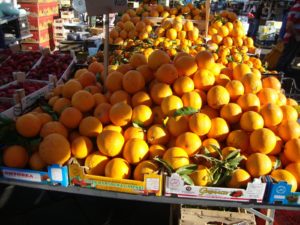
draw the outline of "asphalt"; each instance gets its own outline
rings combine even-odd
[[[0,224],[3,225],[58,225],[62,224],[65,225],[69,224],[76,225],[139,225],[143,224],[167,225],[169,222],[169,205],[163,204],[138,202],[94,197],[85,196],[73,194],[68,194],[48,191],[44,191],[20,187],[14,187],[11,196],[7,195],[8,199],[5,201],[0,201]],[[0,196],[3,200],[3,195],[6,185],[0,185]]]

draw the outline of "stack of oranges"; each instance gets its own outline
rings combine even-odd
[[[39,108],[18,118],[16,122],[16,128],[19,134],[27,138],[40,136],[42,139],[35,153],[29,156],[26,150],[20,146],[10,146],[4,152],[3,160],[6,166],[23,167],[29,164],[32,169],[40,169],[49,164],[65,164],[70,157],[75,157],[87,167],[90,174],[117,178],[143,180],[143,174],[156,171],[159,167],[152,158],[161,157],[176,169],[194,162],[199,163],[198,168],[191,176],[195,184],[210,185],[209,165],[195,161],[194,156],[202,153],[205,146],[212,157],[220,157],[213,145],[220,149],[224,157],[237,148],[245,159],[234,173],[227,185],[231,187],[242,187],[253,178],[269,174],[276,179],[285,180],[292,185],[294,192],[300,184],[300,126],[297,120],[299,115],[294,107],[298,103],[294,100],[287,97],[282,93],[280,81],[275,77],[262,78],[260,71],[253,64],[239,63],[231,68],[217,62],[210,51],[201,51],[195,56],[180,52],[173,59],[163,50],[154,50],[147,59],[143,54],[137,53],[132,56],[128,64],[123,64],[114,70],[110,70],[106,79],[97,80],[95,74],[102,72],[103,68],[99,62],[91,63],[88,69],[81,69],[76,72],[74,78],[55,88],[48,103],[59,116],[57,122]],[[191,107],[197,112],[190,115],[177,115],[173,114],[184,107]],[[281,161],[280,168],[277,162]]]

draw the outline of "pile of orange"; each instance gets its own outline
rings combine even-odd
[[[199,163],[198,170],[190,176],[196,184],[209,185],[209,165],[194,160],[195,154],[202,153],[204,145],[213,157],[220,157],[213,145],[220,148],[224,158],[233,150],[239,149],[245,158],[228,183],[228,187],[242,187],[253,178],[269,174],[279,180],[285,180],[290,183],[295,191],[300,181],[300,126],[298,122],[298,113],[294,107],[298,103],[282,94],[280,81],[274,76],[262,78],[260,72],[252,65],[242,63],[230,68],[216,62],[212,53],[208,51],[201,51],[195,57],[184,53],[178,53],[172,61],[167,53],[161,50],[154,50],[147,59],[143,54],[135,54],[130,59],[130,63],[121,65],[115,70],[111,69],[106,79],[100,84],[95,75],[103,70],[102,64],[95,62],[90,64],[89,68],[76,71],[74,78],[54,89],[49,104],[59,116],[58,121],[53,121],[51,117],[39,108],[18,118],[16,122],[16,128],[20,135],[30,138],[40,136],[42,140],[35,154],[29,156],[26,150],[19,146],[12,146],[4,151],[3,160],[6,166],[23,167],[28,164],[35,169],[40,169],[49,163],[65,164],[71,156],[77,158],[88,168],[90,174],[119,178],[142,180],[145,173],[150,173],[158,170],[158,166],[152,159],[159,156],[176,169],[194,162]],[[191,115],[173,115],[177,110],[184,107],[191,107],[198,111]],[[277,168],[279,159],[282,164]]]

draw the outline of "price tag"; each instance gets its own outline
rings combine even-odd
[[[59,168],[51,168],[51,176],[53,181],[59,182],[63,181],[62,170]]]
[[[127,0],[103,0],[99,1],[91,0],[86,0],[86,6],[87,12],[89,16],[99,16],[105,14],[111,13],[122,12],[126,10],[128,6],[127,5]]]
[[[146,190],[150,190],[157,191],[159,190],[159,179],[157,178],[147,178],[146,181]]]

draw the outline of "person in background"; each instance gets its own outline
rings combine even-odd
[[[290,8],[287,18],[286,29],[286,31],[283,38],[284,44],[284,49],[278,61],[278,63],[276,69],[285,73],[288,71],[289,66],[295,57],[296,57],[300,50],[300,0],[296,0],[294,5]]]
[[[249,28],[248,33],[247,35],[255,39],[256,35],[258,31],[260,20],[260,19],[262,12],[263,7],[263,3],[261,3],[256,9],[254,13],[253,12],[253,16],[252,23],[250,23],[250,27]]]

